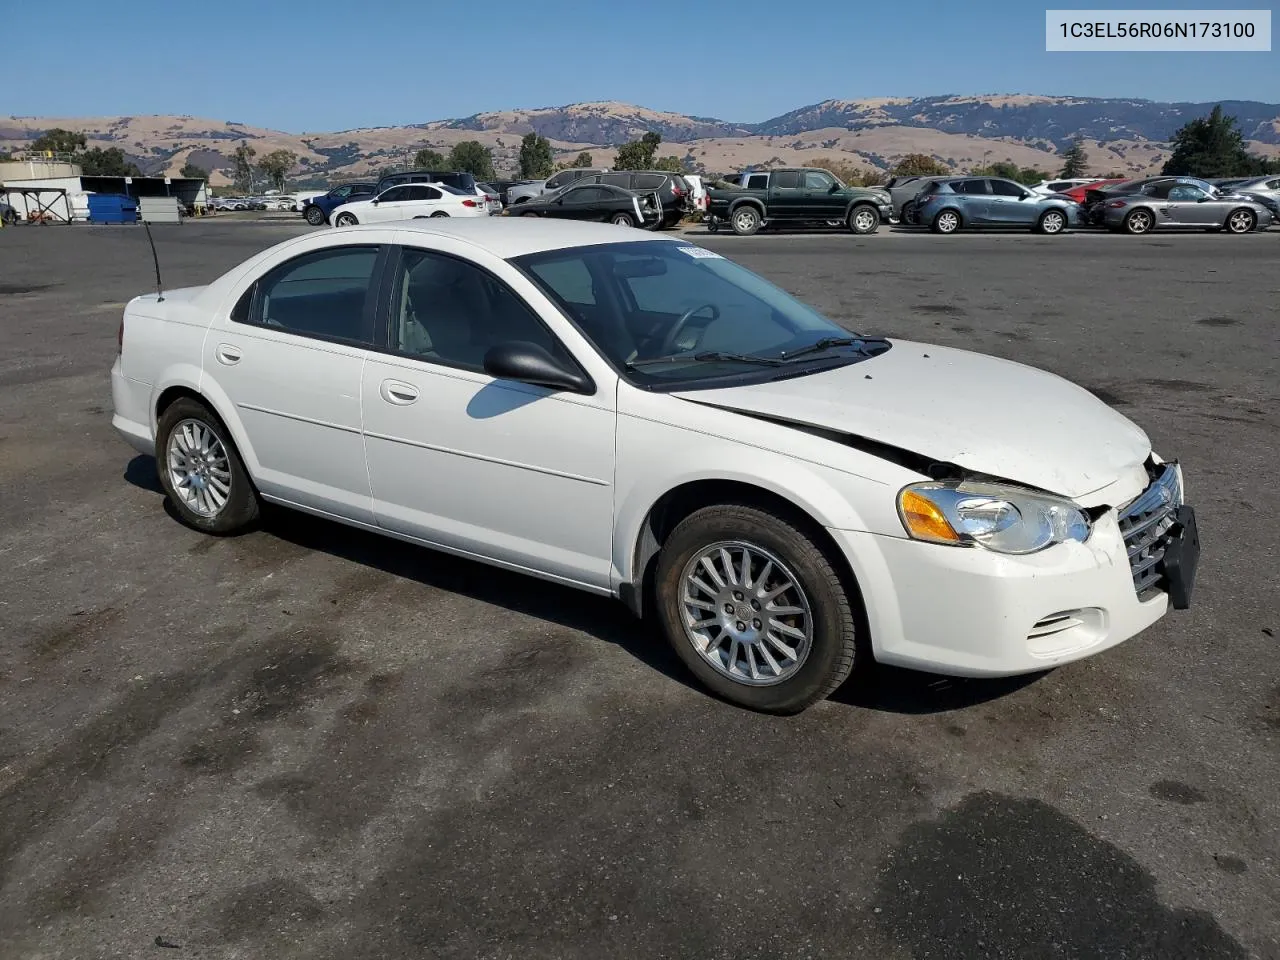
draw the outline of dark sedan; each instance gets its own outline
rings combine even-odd
[[[639,193],[606,184],[576,185],[531,199],[518,206],[519,215],[606,222],[622,226],[638,227],[652,227],[658,223],[662,215],[661,207],[654,193]]]

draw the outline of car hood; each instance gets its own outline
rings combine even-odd
[[[1144,431],[1082,388],[1052,374],[1006,360],[950,348],[894,339],[892,348],[876,357],[828,371],[777,381],[728,388],[674,392],[674,396],[688,401],[852,435],[978,472],[1075,498],[1097,491],[1125,476],[1149,457],[1152,447]]]

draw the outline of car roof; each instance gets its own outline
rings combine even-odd
[[[429,220],[410,220],[394,224],[396,230],[457,239],[471,244],[503,259],[560,249],[616,243],[626,234],[625,239],[631,241],[672,242],[675,238],[661,236],[638,230],[622,231],[616,225],[540,218],[501,217],[497,218],[436,218]],[[363,231],[386,230],[388,223],[352,227],[334,232],[335,244],[341,237],[356,235]]]

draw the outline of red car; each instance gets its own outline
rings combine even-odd
[[[1088,190],[1092,190],[1119,183],[1125,182],[1125,178],[1117,178],[1115,179],[1103,179],[1086,184],[1079,185],[1068,190],[1062,192],[1061,195],[1069,197],[1077,203],[1084,205],[1085,195]]]

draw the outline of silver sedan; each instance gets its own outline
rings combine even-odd
[[[1109,229],[1136,234],[1145,234],[1157,229],[1176,228],[1224,229],[1232,233],[1242,234],[1269,226],[1272,220],[1271,212],[1263,205],[1246,197],[1211,192],[1196,184],[1176,181],[1163,181],[1146,185],[1133,194],[1108,197],[1104,207],[1104,223]]]

